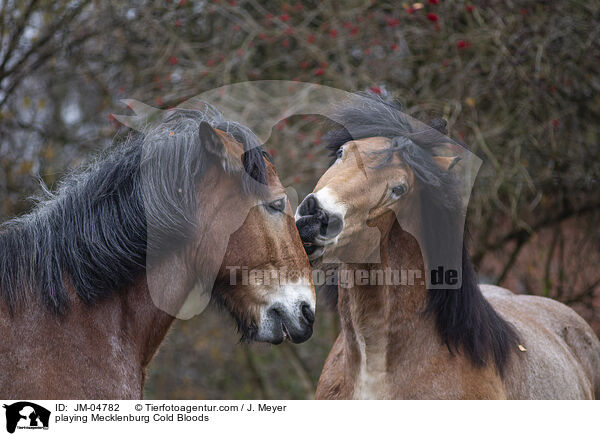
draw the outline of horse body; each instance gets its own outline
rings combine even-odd
[[[443,155],[458,149],[444,134],[407,118],[395,105],[373,94],[359,95],[340,106],[333,118],[338,125],[326,136],[334,161],[296,211],[296,223],[312,265],[338,269],[337,305],[341,320],[341,331],[327,359],[315,395],[322,399],[400,399],[481,399],[488,398],[527,399],[581,399],[600,398],[600,343],[589,325],[570,308],[545,298],[513,295],[510,291],[484,285],[480,287],[463,239],[465,203],[463,184],[472,179],[455,173],[461,169],[460,157]],[[411,273],[414,280],[380,280],[378,274],[388,270]],[[347,287],[344,276],[357,278]],[[451,280],[460,269],[461,281]]]
[[[308,264],[284,190],[273,166],[257,145],[259,141],[246,127],[221,119],[220,114],[186,110],[170,112],[158,127],[118,147],[87,169],[66,179],[57,193],[38,205],[30,214],[4,223],[0,231],[0,333],[5,338],[0,345],[0,392],[7,398],[86,399],[142,398],[146,368],[176,317],[199,313],[212,298],[234,317],[243,339],[279,344],[287,338],[296,343],[309,339],[314,321],[315,298]],[[282,280],[244,282],[240,267],[275,276],[282,269],[297,272],[294,284]]]
[[[341,318],[341,331],[325,363],[316,392],[316,399],[591,399],[600,397],[600,343],[589,325],[570,308],[547,298],[512,294],[509,290],[489,285],[480,285],[483,295],[501,315],[515,327],[525,351],[514,348],[502,377],[494,365],[478,366],[462,353],[450,351],[439,335],[433,317],[424,315],[427,291],[424,286],[374,286],[368,285],[339,290],[338,308]],[[373,270],[389,267],[423,268],[419,248],[410,235],[397,228],[398,235],[390,235],[390,241],[383,245],[385,263],[372,265]],[[348,270],[364,270],[365,265],[343,265],[339,267]],[[407,249],[416,251],[407,254]]]
[[[514,325],[519,334],[526,351],[519,351],[510,362],[504,381],[509,399],[600,399],[600,342],[591,327],[571,308],[549,298],[526,295],[516,295],[506,289],[488,285],[481,285],[482,292],[492,305],[503,317]]]

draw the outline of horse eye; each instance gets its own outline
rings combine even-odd
[[[285,202],[285,198],[281,198],[272,202],[267,205],[267,208],[271,213],[282,212],[285,210],[286,203]]]
[[[336,157],[339,159],[341,159],[343,155],[343,149],[341,146],[336,152]]]
[[[404,184],[402,184],[397,186],[392,189],[392,195],[397,198],[398,198],[406,193],[408,189],[406,185]]]

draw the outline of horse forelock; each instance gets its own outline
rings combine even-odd
[[[123,143],[114,146],[84,168],[65,177],[54,194],[45,189],[31,212],[0,225],[0,295],[12,313],[20,303],[39,292],[47,307],[59,314],[69,310],[69,298],[64,284],[68,283],[85,303],[91,304],[131,284],[145,272],[148,250],[148,234],[152,232],[153,253],[164,253],[186,242],[197,220],[196,188],[202,189],[202,179],[210,160],[198,138],[198,124],[207,120],[214,128],[223,130],[242,144],[245,150],[240,193],[259,193],[267,182],[267,170],[258,139],[243,125],[226,120],[215,110],[208,119],[206,112],[176,110],[168,113],[162,123],[143,133],[129,135]]]

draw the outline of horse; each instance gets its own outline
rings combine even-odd
[[[319,399],[600,399],[600,342],[590,326],[571,308],[548,298],[517,294],[496,286],[479,284],[465,244],[461,243],[456,260],[462,268],[462,281],[457,289],[434,289],[423,281],[431,248],[426,237],[419,238],[414,235],[432,235],[444,245],[458,228],[431,228],[431,216],[440,224],[453,221],[458,200],[448,188],[439,196],[439,190],[459,182],[456,172],[460,164],[454,156],[443,156],[435,150],[446,135],[417,127],[398,114],[401,106],[375,95],[363,94],[358,98],[338,106],[333,119],[339,124],[326,135],[334,161],[296,211],[296,223],[313,267],[337,268],[337,307],[341,321],[341,330],[324,364],[315,395]],[[374,246],[381,263],[364,263],[340,260],[346,254],[362,249],[365,260],[370,254],[364,243],[368,231],[379,231],[380,245]],[[381,279],[381,271],[402,271],[415,272],[412,281]],[[356,280],[342,287],[342,273]],[[334,260],[325,266],[325,257]],[[414,223],[416,230],[406,231]]]
[[[65,177],[55,193],[46,192],[30,213],[5,222],[0,229],[0,333],[4,338],[0,346],[0,392],[7,398],[74,399],[142,399],[146,368],[177,316],[195,290],[204,287],[209,299],[233,315],[243,340],[280,344],[285,338],[297,344],[311,337],[316,300],[308,260],[295,226],[292,209],[269,156],[261,150],[258,139],[246,126],[226,119],[208,104],[207,110],[170,110],[142,133],[132,134],[83,168]],[[250,281],[242,276],[242,267],[268,274],[284,270],[297,272],[294,280]]]

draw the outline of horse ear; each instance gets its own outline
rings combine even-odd
[[[433,159],[438,167],[443,171],[449,171],[462,159],[458,156],[444,157],[445,156],[434,156]]]
[[[228,149],[222,135],[227,136],[223,133],[221,136],[208,122],[204,121],[200,123],[199,130],[199,138],[201,144],[209,154],[213,156],[221,163],[221,167],[227,172],[235,171],[241,169],[241,163],[239,158],[235,158]]]
[[[435,118],[430,120],[428,124],[433,128],[439,132],[445,135],[449,134],[448,133],[447,126],[447,121],[443,118]]]
[[[217,157],[221,159],[226,159],[226,150],[223,141],[217,133],[209,123],[205,121],[201,121],[199,128],[199,135],[200,141],[203,147],[209,152]]]

